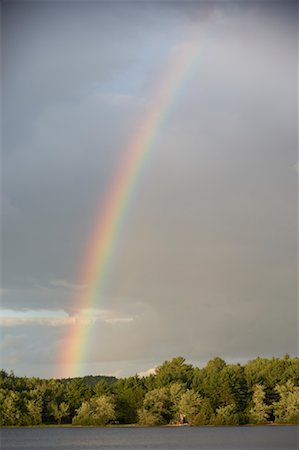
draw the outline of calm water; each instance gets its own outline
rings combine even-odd
[[[39,449],[48,450],[117,450],[121,449],[134,450],[185,450],[189,449],[210,450],[299,450],[298,439],[299,427],[286,427],[207,427],[191,428],[187,427],[179,428],[68,428],[1,428],[1,450],[11,449],[20,450],[26,449],[31,450]]]

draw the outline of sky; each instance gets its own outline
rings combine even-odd
[[[298,166],[297,143],[297,3],[288,1],[212,2],[190,1],[60,1],[28,1],[2,1],[2,98],[1,269],[1,366],[23,376],[57,377],[74,369],[60,357],[65,353],[75,323],[84,313],[89,333],[88,344],[78,364],[80,374],[110,374],[119,377],[147,371],[178,354],[199,367],[217,355],[230,362],[244,362],[257,356],[270,357],[298,353],[297,272],[297,186]],[[162,80],[169,75],[169,62],[176,49],[190,42],[199,48],[196,56],[176,90],[144,166],[134,184],[133,195],[121,224],[102,287],[92,308],[82,311],[77,299],[89,290],[80,275],[95,223],[101,215],[109,190],[127,147],[153,102]]]

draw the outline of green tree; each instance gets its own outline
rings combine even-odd
[[[247,390],[247,386],[244,368],[237,364],[231,364],[224,367],[221,372],[221,382],[224,388],[220,393],[220,400],[223,405],[234,404],[237,411],[241,413],[246,409],[249,398]]]
[[[57,422],[60,424],[63,418],[68,416],[69,412],[69,406],[64,402],[59,403],[59,404],[55,401],[54,401],[50,403],[50,409],[51,407],[52,414]]]
[[[88,401],[91,396],[91,390],[80,378],[75,378],[68,383],[66,387],[66,401],[69,407],[70,414],[71,418],[75,415],[76,411],[81,405],[84,401]]]
[[[53,415],[53,410],[51,405],[54,400],[58,404],[64,401],[66,401],[65,396],[66,398],[66,386],[58,380],[51,379],[49,380],[44,380],[38,385],[34,391],[35,393],[34,395],[42,398],[43,402],[43,408],[42,417],[43,423],[52,423],[56,421]]]
[[[251,422],[259,424],[267,423],[269,416],[270,407],[265,403],[265,389],[263,385],[258,384],[253,387],[252,407],[249,412],[249,417]]]
[[[201,403],[198,414],[195,416],[194,421],[193,420],[194,425],[207,425],[213,422],[214,413],[209,399],[208,398],[204,398]]]
[[[102,379],[98,381],[93,389],[96,397],[101,397],[99,396],[105,395],[109,393],[109,386],[106,380],[104,379]]]
[[[173,403],[171,402],[169,389],[165,387],[163,388],[158,388],[151,391],[146,394],[144,399],[143,406],[138,413],[139,418],[139,422],[144,425],[159,425],[166,424],[170,421],[172,417],[172,413]]]
[[[217,408],[215,417],[214,422],[215,425],[238,425],[239,423],[239,417],[236,410],[236,406],[234,404],[230,404],[228,405],[222,406],[218,408]]]
[[[193,370],[193,376],[192,383],[191,387],[197,392],[202,394],[203,390],[202,386],[205,375],[205,370],[197,367],[196,366]]]
[[[182,395],[186,392],[186,388],[184,384],[176,382],[177,383],[172,383],[169,387],[170,398],[172,405],[172,410],[175,421],[178,421],[180,418],[180,401],[182,397]]]
[[[156,374],[155,378],[157,387],[161,387],[168,386],[172,383],[177,382],[184,384],[187,388],[191,387],[193,376],[193,367],[190,365],[185,363],[185,359],[182,357],[177,357],[169,361],[165,361],[161,366],[156,369]]]
[[[281,385],[285,384],[289,380],[293,381],[295,386],[299,384],[299,358],[295,358],[291,359],[287,354],[282,358],[273,358],[269,359],[265,358],[257,358],[248,362],[245,366],[245,371],[248,389],[250,392],[255,384],[262,384],[265,388],[265,400],[268,405],[278,401],[279,396],[275,388],[278,384]]]
[[[229,379],[228,375],[225,371],[226,365],[225,361],[219,357],[217,357],[212,360],[208,362],[207,366],[203,369],[201,374],[202,378],[201,385],[201,390],[198,392],[204,397],[208,397],[214,412],[215,412],[217,408],[233,401],[229,384]]]
[[[187,390],[186,392],[182,394],[179,404],[179,411],[180,413],[189,424],[192,424],[195,418],[199,412],[202,400],[201,396],[193,390]]]
[[[78,410],[76,415],[73,419],[73,424],[78,425],[105,425],[114,420],[115,420],[115,406],[113,401],[111,397],[106,395],[96,398],[92,398],[88,401],[84,401]]]
[[[282,358],[257,358],[249,362],[243,367],[238,364],[226,364],[224,360],[218,357],[212,360],[203,368],[194,368],[181,357],[166,361],[157,369],[157,374],[142,378],[136,376],[118,380],[112,377],[90,376],[80,378],[61,380],[18,377],[12,372],[0,370],[0,425],[23,425],[43,423],[71,422],[77,412],[75,423],[106,423],[107,419],[100,414],[99,398],[109,398],[115,412],[107,415],[120,423],[135,423],[139,419],[140,423],[151,425],[165,424],[178,421],[182,409],[187,420],[193,424],[227,424],[251,422],[262,423],[273,421],[280,423],[298,423],[299,358],[291,358],[287,354]],[[199,405],[193,399],[202,399]]]
[[[116,400],[116,417],[118,422],[123,423],[136,423],[138,419],[138,411],[142,406],[145,393],[145,389],[143,384],[143,380],[137,376],[133,376],[122,380],[118,380],[113,386],[112,391],[115,396]]]
[[[293,381],[289,380],[285,385],[277,385],[275,389],[279,396],[279,401],[273,404],[275,419],[275,423],[280,423],[299,424],[299,387],[294,385]]]
[[[42,423],[42,410],[43,408],[41,399],[29,399],[27,402],[27,412],[28,410],[26,424],[29,425],[37,425]]]
[[[6,392],[6,395],[3,402],[2,409],[2,425],[6,426],[21,425],[23,424],[23,417],[22,412],[20,406],[20,394],[11,390]]]

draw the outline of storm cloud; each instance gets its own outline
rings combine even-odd
[[[91,232],[124,151],[152,99],[152,94],[173,49],[192,38],[200,44],[197,60],[181,85],[134,192],[97,306],[89,315],[92,337],[82,365],[82,374],[103,372],[124,375],[154,367],[165,359],[181,354],[198,365],[217,355],[232,361],[243,361],[256,356],[273,356],[297,352],[297,14],[295,2],[30,2],[2,2],[3,111],[2,254],[2,364],[18,374],[53,376],[64,363],[58,357],[79,313],[75,298],[86,289],[79,276]]]

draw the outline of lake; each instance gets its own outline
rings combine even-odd
[[[118,450],[122,449],[131,450],[185,450],[189,449],[210,450],[299,450],[298,439],[299,427],[295,426],[267,427],[262,426],[258,427],[175,427],[141,428],[126,427],[98,428],[94,427],[88,428],[72,427],[54,428],[1,428],[1,450],[13,449],[18,450],[26,449],[31,450],[37,449],[46,450]]]

